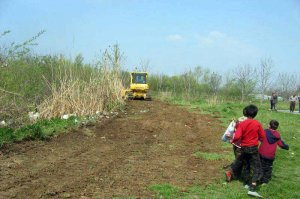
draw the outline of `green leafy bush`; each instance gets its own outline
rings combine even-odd
[[[5,143],[12,143],[16,141],[27,140],[44,140],[56,134],[66,131],[67,128],[73,127],[78,125],[78,122],[75,121],[76,117],[70,117],[69,119],[65,120],[57,118],[54,118],[50,120],[40,120],[33,124],[23,126],[14,130],[14,129],[6,127],[4,128],[0,128],[0,146],[1,146]]]

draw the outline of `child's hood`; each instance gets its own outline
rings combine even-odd
[[[267,140],[269,144],[273,144],[277,142],[280,138],[280,137],[277,133],[276,134],[274,130],[272,133],[272,130],[268,129],[265,130]]]

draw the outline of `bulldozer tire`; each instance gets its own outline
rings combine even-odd
[[[145,100],[150,101],[152,101],[152,98],[150,94],[147,94]]]
[[[133,100],[134,98],[133,93],[131,92],[127,92],[126,95],[128,100]]]

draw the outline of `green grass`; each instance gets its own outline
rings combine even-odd
[[[64,120],[56,118],[57,119],[45,120],[40,120],[35,123],[36,124],[27,125],[23,127],[17,129],[7,128],[0,128],[0,146],[1,146],[6,143],[12,143],[17,141],[26,140],[33,140],[38,139],[42,140],[46,139],[51,136],[65,131],[67,129],[72,127],[73,126],[77,125],[77,124],[74,117],[70,117],[68,120]]]
[[[268,128],[268,124],[271,119],[279,121],[280,125],[278,129],[282,138],[290,147],[289,151],[283,150],[278,147],[275,161],[273,167],[273,173],[271,182],[265,186],[260,186],[257,191],[265,198],[273,199],[282,198],[290,199],[299,198],[300,194],[300,158],[299,160],[300,148],[299,144],[300,136],[300,115],[278,112],[269,111],[269,102],[267,101],[262,104],[254,101],[244,103],[228,102],[212,105],[207,104],[203,99],[195,102],[189,102],[177,100],[172,102],[187,107],[194,111],[198,110],[202,113],[210,114],[218,117],[223,123],[225,129],[231,119],[242,116],[242,109],[247,105],[251,103],[257,105],[259,109],[259,113],[255,119],[261,122],[264,128]],[[239,181],[234,181],[226,184],[224,179],[220,179],[220,180],[207,186],[196,185],[189,187],[176,187],[169,184],[153,185],[151,190],[157,193],[157,198],[210,198],[214,198],[218,199],[229,198],[243,199],[250,198],[247,194],[247,190],[243,187],[243,183]],[[196,152],[191,155],[209,160],[229,158],[233,156],[229,151],[228,155],[222,156],[216,153],[208,153]],[[288,106],[287,102],[279,102],[279,109],[287,109]],[[220,140],[219,144],[223,148],[232,147]],[[219,132],[221,137],[223,132]],[[223,173],[222,168],[219,173]],[[179,190],[186,190],[183,192]]]
[[[171,199],[179,196],[180,194],[180,188],[173,186],[169,184],[162,184],[160,185],[153,185],[149,187],[150,190],[156,192],[157,194],[157,198]]]

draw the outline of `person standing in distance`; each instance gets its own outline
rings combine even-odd
[[[295,109],[296,99],[297,99],[294,93],[292,96],[291,95],[289,99],[290,103],[290,112],[292,112],[293,113]]]
[[[276,92],[273,92],[270,100],[271,106],[271,110],[276,111],[277,111],[276,107],[277,101],[278,103],[278,98]]]

